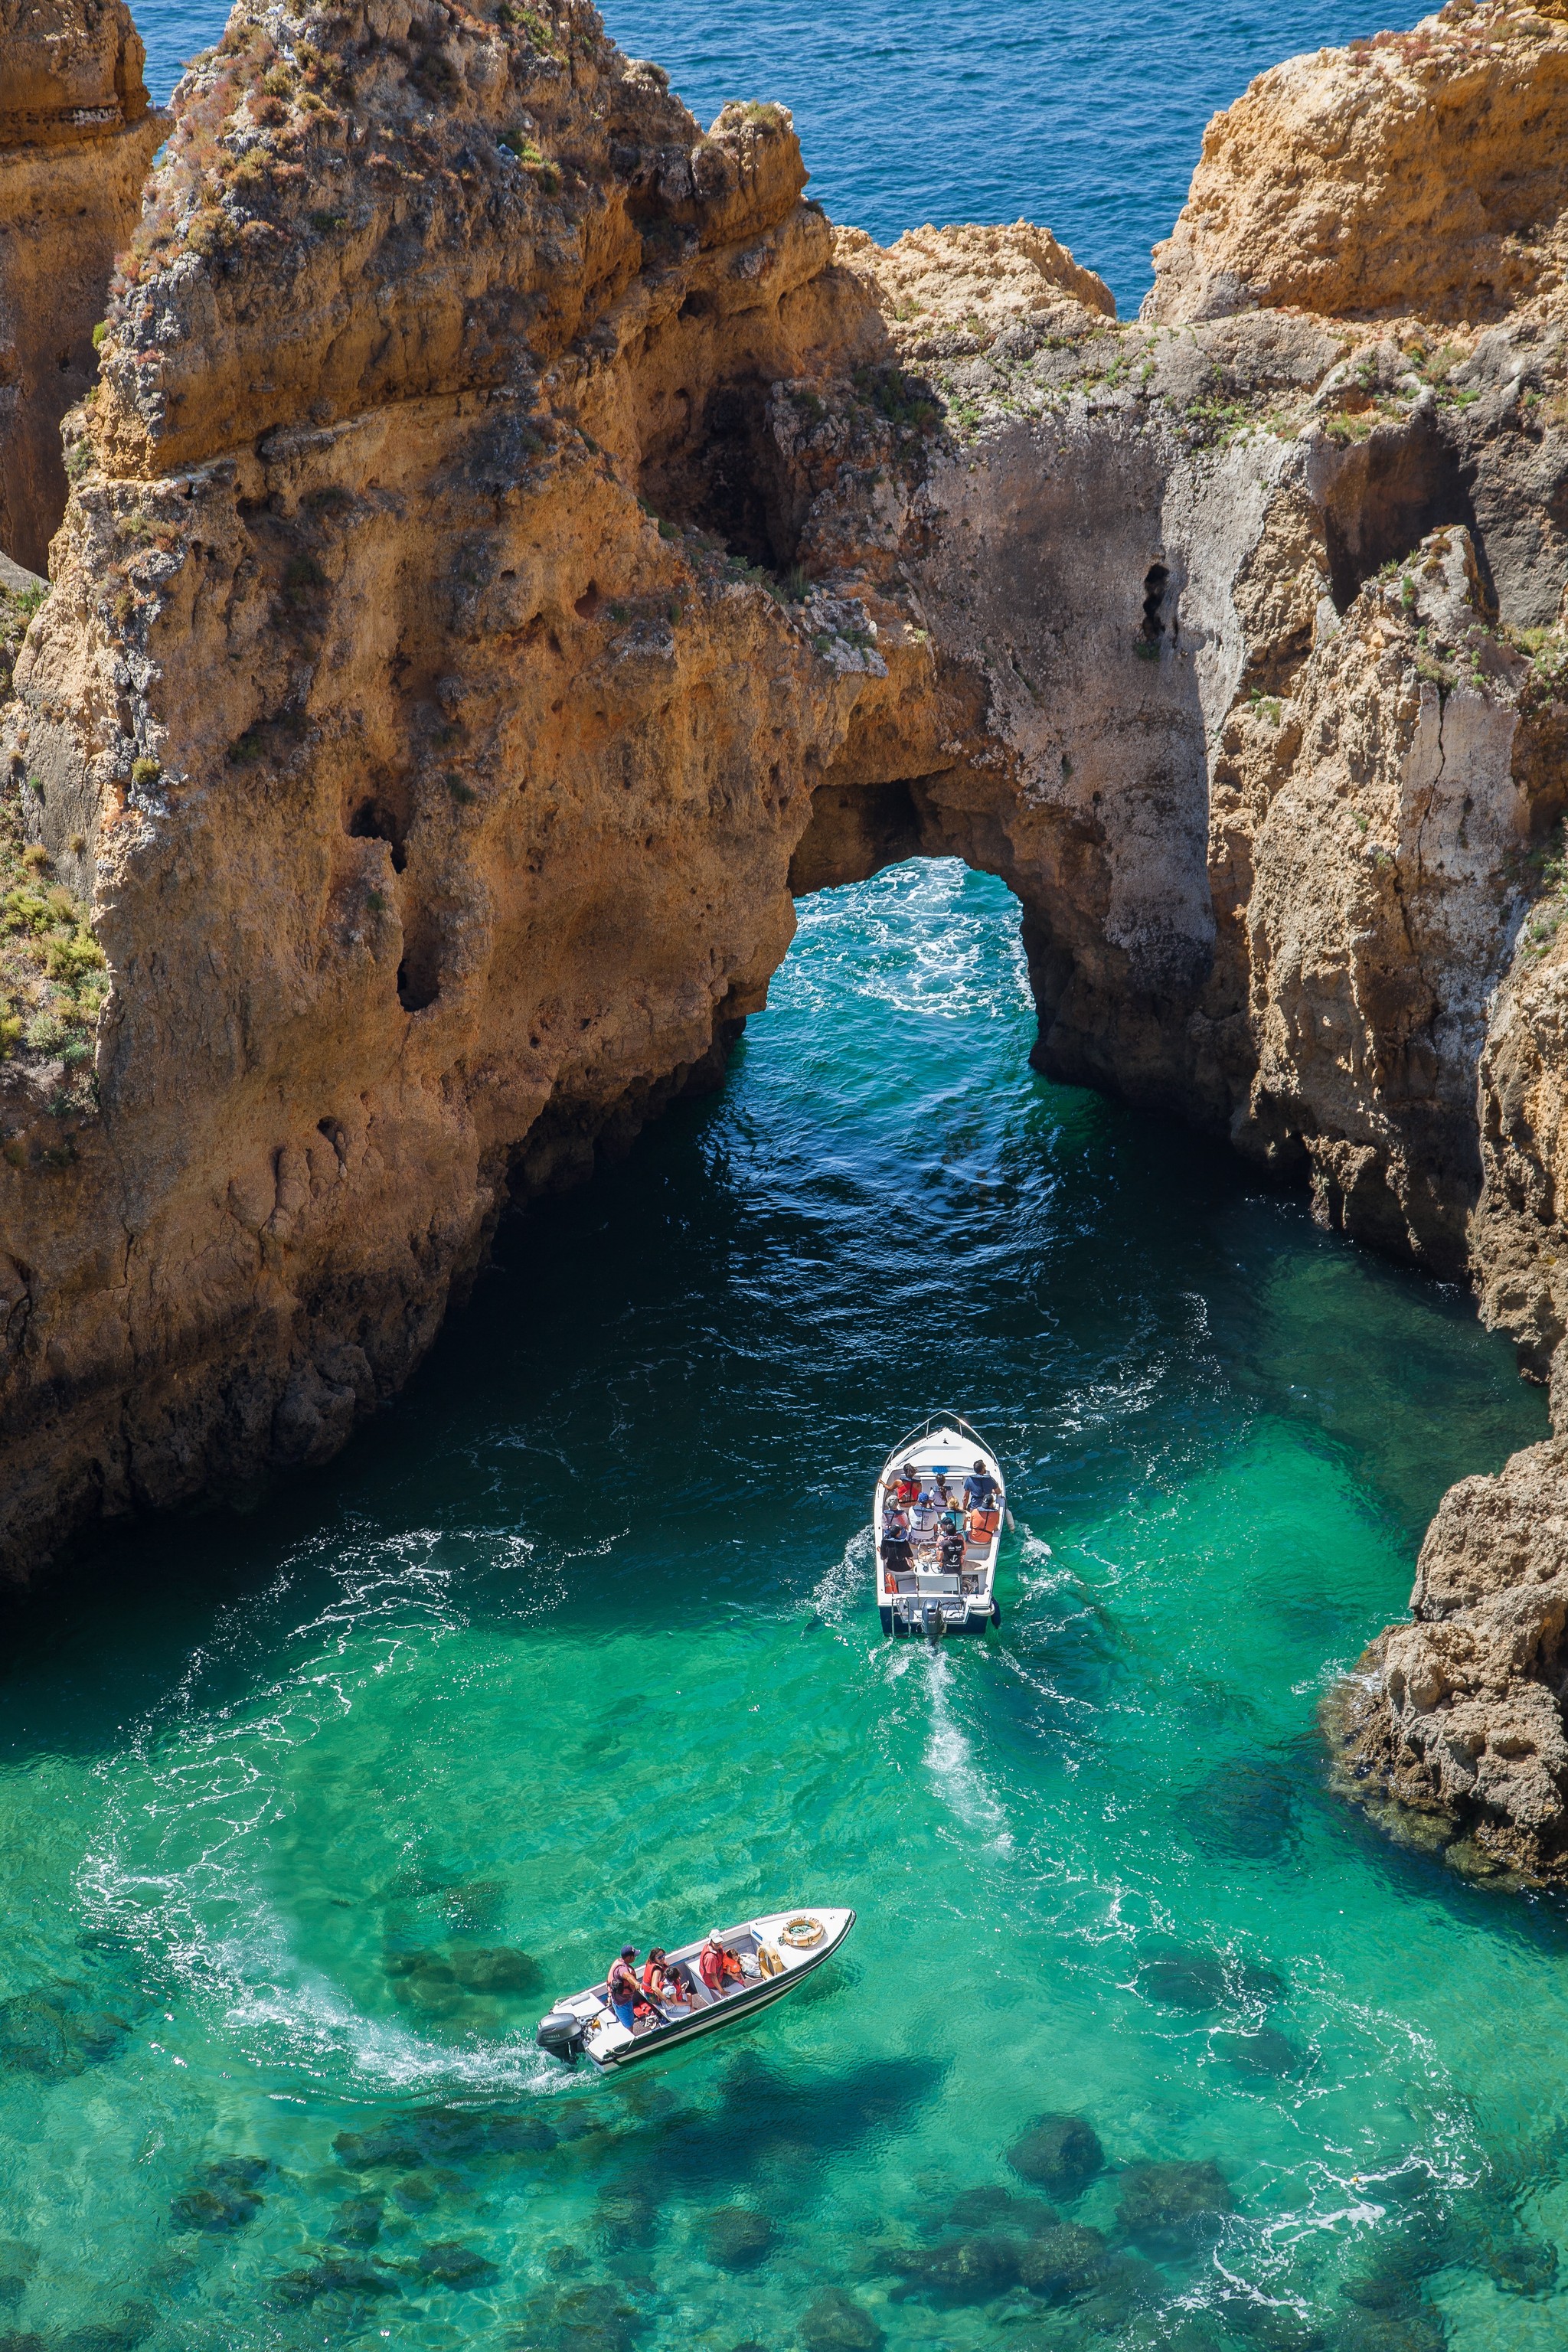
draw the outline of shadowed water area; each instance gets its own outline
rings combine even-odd
[[[0,1713],[0,2345],[14,2352],[279,2352],[336,2343],[574,2352],[1142,2347],[1547,2352],[1568,2328],[1556,2252],[1568,2236],[1568,1937],[1554,1905],[1477,1892],[1378,1840],[1324,1793],[1313,1714],[1325,1683],[1405,1601],[1421,1528],[1447,1481],[1544,1433],[1544,1411],[1462,1297],[1359,1255],[1218,1150],[1029,1072],[1033,1025],[1012,900],[994,880],[928,863],[804,903],[799,938],[720,1096],[679,1108],[591,1188],[509,1225],[497,1265],[405,1397],[338,1464],[257,1514],[144,1530],[20,1630]],[[554,2068],[531,2044],[549,1999],[600,1973],[609,1954],[804,1899],[857,1906],[847,1953],[765,2017],[618,2084]],[[1000,1633],[940,1650],[884,1641],[869,1597],[868,1486],[900,1427],[944,1399],[973,1413],[1011,1473]]]

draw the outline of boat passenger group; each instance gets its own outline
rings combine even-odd
[[[695,1977],[686,1962],[669,1959],[662,1948],[652,1948],[638,1977],[637,1948],[627,1945],[609,1968],[606,1990],[616,2018],[627,2031],[636,2033],[669,2018],[669,2012],[687,2013],[710,2005],[763,1972],[757,1958],[749,1953],[742,1957],[721,1943],[718,1930],[710,1931],[697,1958]]]
[[[947,1574],[958,1574],[963,1568],[966,1543],[986,1547],[999,1526],[999,1489],[982,1460],[977,1460],[959,1496],[952,1491],[945,1473],[938,1470],[923,1480],[907,1462],[899,1480],[886,1491],[880,1544],[881,1556],[889,1581],[897,1575],[914,1572],[917,1552]]]

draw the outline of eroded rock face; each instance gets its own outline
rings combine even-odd
[[[1335,1696],[1329,1717],[1339,1784],[1407,1841],[1441,1849],[1471,1874],[1559,1879],[1568,1874],[1568,1741],[1562,1711],[1568,1670],[1568,1442],[1554,1440],[1515,1455],[1500,1477],[1467,1477],[1448,1491],[1423,1545],[1412,1601],[1415,1622],[1387,1630],[1360,1660],[1356,1679]]]
[[[805,370],[827,321],[843,362],[871,319],[832,272],[826,223],[799,201],[799,152],[784,116],[738,110],[704,140],[655,71],[627,67],[584,7],[562,6],[543,39],[498,25],[454,33],[446,9],[318,20],[235,19],[225,53],[196,68],[114,312],[102,389],[73,427],[83,463],[56,558],[56,588],[20,656],[8,744],[25,821],[58,882],[89,892],[114,987],[97,1040],[97,1114],[65,1116],[18,1052],[5,1185],[7,1522],[14,1535],[243,1479],[271,1463],[321,1459],[423,1352],[508,1194],[580,1175],[680,1087],[709,1083],[792,934],[787,858],[810,809],[808,764],[832,750],[863,687],[887,677],[857,604],[778,602],[715,541],[641,512],[637,491],[683,466],[718,389],[731,383],[744,429],[760,431],[766,377]],[[696,465],[684,480],[694,506],[724,494]]]
[[[1561,286],[1564,254],[1562,221],[1568,184],[1568,34],[1556,5],[1521,11],[1506,0],[1454,0],[1411,30],[1293,58],[1266,72],[1208,126],[1190,194],[1172,236],[1155,248],[1157,276],[1143,314],[1165,322],[1207,319],[1258,307],[1294,307],[1349,320],[1397,316],[1480,324]]]
[[[1021,324],[1048,331],[1081,333],[1099,319],[1116,317],[1115,298],[1099,275],[1079,265],[1048,230],[1022,220],[1005,226],[925,226],[907,231],[889,247],[879,247],[863,231],[841,226],[834,231],[834,256],[845,267],[863,273],[895,347],[907,359],[949,358],[987,348],[997,333]]]
[[[39,573],[67,498],[58,433],[60,419],[89,388],[95,367],[92,331],[104,315],[114,256],[128,240],[139,213],[142,184],[167,120],[151,109],[142,79],[143,48],[123,0],[0,0],[0,551]]]

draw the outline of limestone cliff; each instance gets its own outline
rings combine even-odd
[[[1552,0],[1535,11],[1504,0],[1454,0],[1414,28],[1294,58],[1258,77],[1237,103],[1210,121],[1187,203],[1170,238],[1155,248],[1157,274],[1144,316],[1165,322],[1207,319],[1260,306],[1294,307],[1346,320],[1399,316],[1479,325],[1561,288],[1568,241],[1568,26]]]
[[[67,493],[58,430],[62,417],[87,390],[94,372],[93,330],[102,318],[114,257],[129,238],[139,214],[142,184],[167,121],[151,108],[142,79],[143,49],[123,0],[0,0],[0,551],[40,573]]]
[[[1568,693],[1560,613],[1568,562],[1568,375],[1546,271],[1486,331],[1447,323],[1437,252],[1412,236],[1401,326],[1246,306],[1184,323],[1117,321],[1103,285],[1042,230],[921,229],[883,250],[814,207],[787,114],[731,106],[703,133],[654,68],[621,58],[583,0],[531,9],[422,0],[267,12],[242,0],[218,50],[190,72],[111,306],[99,390],[67,420],[73,490],[5,725],[0,1199],[4,1559],[17,1572],[96,1516],[237,1489],[282,1464],[323,1458],[417,1360],[509,1199],[584,1174],[679,1087],[709,1083],[788,944],[797,893],[919,853],[956,854],[1005,878],[1020,900],[1047,1069],[1195,1119],[1310,1186],[1323,1220],[1450,1275],[1470,1270],[1542,1372],[1558,1338],[1555,856]],[[1483,127],[1519,57],[1556,56],[1550,26],[1498,16],[1468,91]],[[1355,121],[1362,161],[1408,140],[1402,85],[1378,67]],[[1257,241],[1275,198],[1262,150],[1229,201],[1235,236]]]

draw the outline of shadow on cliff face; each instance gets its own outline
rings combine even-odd
[[[777,452],[765,427],[769,385],[759,380],[719,383],[708,395],[687,446],[644,467],[642,494],[658,513],[679,524],[695,526],[720,538],[730,551],[766,568],[785,569],[794,562],[798,534],[787,528]]]
[[[1485,576],[1486,562],[1470,494],[1470,477],[1457,448],[1442,431],[1435,412],[1418,412],[1412,423],[1375,429],[1341,458],[1323,499],[1325,543],[1332,600],[1339,613],[1346,613],[1363,585],[1386,564],[1408,557],[1428,533],[1445,526],[1464,525],[1470,532]],[[1488,574],[1485,587],[1496,601]]]

